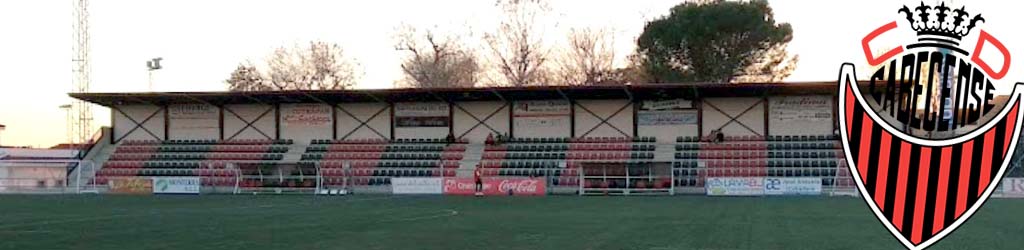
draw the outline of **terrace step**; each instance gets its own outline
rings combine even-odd
[[[480,162],[485,148],[485,144],[472,143],[474,144],[467,144],[466,149],[463,155],[463,158],[460,162],[460,166],[456,174],[457,177],[472,177],[473,171]]]
[[[657,144],[654,153],[654,159],[651,161],[658,162],[671,162],[675,160],[675,147],[674,149],[675,144]]]
[[[306,149],[309,145],[308,142],[296,142],[287,146],[289,146],[289,150],[284,155],[283,159],[278,162],[284,164],[295,164],[300,161],[302,156]]]

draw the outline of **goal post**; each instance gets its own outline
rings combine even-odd
[[[589,162],[581,164],[581,171],[579,171],[579,195],[673,195],[675,187],[674,177],[672,173],[672,165],[668,163],[644,162],[635,162],[627,163]]]
[[[247,164],[235,163],[233,168],[237,171],[234,192],[236,194],[316,194],[322,187],[323,173],[318,164]]]

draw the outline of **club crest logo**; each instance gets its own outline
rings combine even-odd
[[[1010,69],[1011,57],[1008,48],[982,27],[986,20],[979,14],[969,12],[966,6],[955,8],[942,3],[934,7],[923,3],[914,7],[903,6],[893,13],[895,20],[879,27],[865,36],[860,43],[871,72],[859,81],[852,63],[842,65],[838,83],[841,133],[848,165],[863,198],[884,226],[909,249],[924,249],[945,237],[972,216],[989,197],[1001,179],[1014,151],[1020,128],[1021,111],[1020,104],[1021,95],[1010,81],[1002,81]],[[917,40],[895,46],[882,44],[880,37],[899,32],[914,32]],[[992,55],[982,58],[983,51],[996,55],[1002,60],[992,60]]]

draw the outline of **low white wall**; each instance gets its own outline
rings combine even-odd
[[[270,105],[252,104],[246,104],[242,105],[228,105],[224,106],[224,139],[274,139],[276,134],[276,127],[274,106]],[[246,127],[246,121],[252,122],[252,126]]]
[[[763,98],[705,98],[703,103],[702,112],[702,135],[708,135],[713,129],[721,128],[723,133],[727,136],[760,135],[764,135],[764,121],[765,114]],[[730,122],[731,117],[735,117],[736,121]]]
[[[336,106],[337,132],[338,139],[390,139],[391,131],[391,106],[386,103],[344,103]],[[362,122],[367,122],[363,126]]]
[[[505,102],[462,102],[453,105],[453,127],[454,135],[475,143],[483,143],[490,134],[507,134],[509,131],[509,108]]]
[[[633,137],[633,119],[634,111],[632,103],[628,100],[577,100],[574,106],[575,132],[575,137]],[[606,123],[601,121],[606,119]]]
[[[165,116],[164,111],[161,107],[152,105],[125,105],[116,107],[119,111],[112,109],[113,123],[115,140],[164,140],[166,137],[164,128],[165,126]],[[141,123],[137,125],[136,122]]]

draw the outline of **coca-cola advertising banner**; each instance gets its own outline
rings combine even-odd
[[[491,196],[504,195],[509,195],[511,190],[511,195],[517,195],[538,196],[546,194],[546,187],[543,179],[537,178],[483,178],[483,194]],[[475,195],[475,182],[473,178],[445,178],[443,184],[443,193],[449,195]]]

